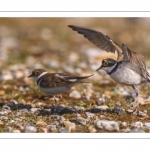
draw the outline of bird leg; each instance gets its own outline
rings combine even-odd
[[[60,99],[62,99],[62,94],[59,94]]]
[[[133,112],[133,114],[137,114],[137,112],[139,109],[139,104],[138,100],[139,92],[136,86],[134,85],[132,86],[136,94],[136,97],[134,102],[132,103],[136,105],[134,106],[135,108]]]
[[[55,101],[55,107],[57,104],[57,100],[54,94],[53,97]]]

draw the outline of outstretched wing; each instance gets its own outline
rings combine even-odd
[[[117,51],[118,57],[117,56],[117,61],[119,61],[123,60],[122,50],[120,46],[115,42],[110,39],[107,35],[101,32],[87,28],[81,27],[79,26],[69,25],[69,27],[76,31],[80,34],[84,35],[84,37],[88,39],[90,41],[95,45],[101,49],[107,52],[115,53],[115,51]]]
[[[69,25],[69,27],[76,31],[80,34],[84,35],[85,39],[86,38],[101,49],[107,52],[115,53],[115,51],[117,51],[118,57],[117,56],[117,61],[131,62],[135,67],[134,71],[135,70],[147,80],[149,80],[150,76],[150,75],[147,71],[146,65],[145,64],[143,60],[143,56],[135,52],[130,50],[125,44],[124,45],[123,43],[121,48],[117,43],[112,40],[105,34],[104,34],[101,32],[87,28],[81,27],[79,26]]]

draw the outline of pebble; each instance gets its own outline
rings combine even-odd
[[[102,98],[103,98],[106,99],[104,98],[110,99],[112,97],[110,95],[106,94],[102,94]]]
[[[120,108],[115,108],[110,111],[113,113],[115,113],[120,114],[124,112],[124,110]]]
[[[85,119],[81,117],[76,117],[76,121],[82,124],[82,125],[86,125],[87,123],[87,119]]]
[[[121,122],[121,126],[123,127],[127,127],[127,122]]]
[[[90,117],[94,117],[94,114],[89,112],[85,112],[86,116],[90,118]]]
[[[94,133],[98,131],[94,128],[96,127],[90,126],[88,128],[90,132],[90,133]]]
[[[81,98],[81,97],[80,93],[76,90],[73,90],[69,95],[69,97],[77,98]]]
[[[131,124],[131,127],[135,127],[133,128],[137,129],[143,128],[143,123],[139,121],[137,122],[135,122]]]
[[[19,130],[14,130],[11,132],[16,133],[21,133],[21,131]]]
[[[4,122],[0,120],[0,126],[4,126],[6,124]]]
[[[36,125],[45,126],[48,124],[41,119],[39,119],[36,123]]]
[[[74,74],[74,68],[70,66],[66,66],[62,68],[64,72],[66,72]]]
[[[36,133],[37,131],[37,129],[33,126],[26,126],[24,130],[25,133]]]
[[[150,122],[145,122],[143,126],[144,129],[149,129],[150,131]]]
[[[146,117],[148,115],[144,112],[139,111],[138,114],[138,116],[142,117]]]
[[[53,123],[52,121],[50,125],[54,125],[58,126],[59,124],[59,122],[57,121],[53,121]]]
[[[85,108],[80,106],[73,106],[77,112],[80,112],[85,110]]]
[[[58,131],[58,133],[69,133],[69,129],[65,127],[61,127]]]
[[[57,130],[56,125],[51,125],[50,131],[51,130],[53,132],[57,132]]]
[[[60,117],[59,122],[60,124],[64,124],[64,121],[67,119],[65,117],[61,116]]]
[[[9,106],[5,105],[2,107],[2,110],[10,110],[11,108]]]
[[[38,108],[31,108],[30,112],[31,110],[31,113],[35,113],[40,109]]]
[[[0,120],[8,120],[8,117],[6,116],[0,116]]]
[[[61,116],[59,115],[50,115],[49,117],[54,120],[59,120]]]
[[[103,111],[108,109],[110,108],[106,105],[100,105],[102,106],[98,106],[94,107],[102,110],[103,110]]]
[[[59,63],[53,60],[51,61],[49,61],[47,65],[52,68],[54,68],[58,69],[60,67]]]
[[[0,110],[0,115],[6,115],[10,113],[12,111],[10,110],[2,110],[1,112]]]
[[[64,121],[64,123],[65,127],[69,129],[69,133],[70,132],[73,130],[75,130],[76,125],[74,125],[76,124],[69,121]]]
[[[82,96],[82,98],[88,101],[90,101],[91,96],[85,93],[83,93]]]
[[[6,132],[12,132],[12,127],[10,126],[6,126],[5,129]]]
[[[125,132],[128,133],[145,133],[145,131],[141,129],[130,129],[132,130]]]
[[[0,90],[0,96],[4,95],[5,93],[5,91],[4,90]]]
[[[131,109],[127,109],[126,111],[131,114],[131,112],[132,114],[134,110]]]
[[[104,120],[95,120],[94,123],[95,127],[100,129],[112,131],[119,131],[119,124],[118,123],[114,121]]]
[[[105,99],[103,98],[98,98],[97,100],[96,98],[96,103],[97,105],[101,105],[105,103]]]

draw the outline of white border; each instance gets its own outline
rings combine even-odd
[[[1,10],[0,15],[0,17],[150,17],[150,12],[122,12],[124,11],[120,12],[116,12],[118,11],[112,12],[97,12],[91,11],[93,12],[88,12],[84,11],[86,12],[81,11],[79,12],[67,11],[59,12],[61,11],[57,12],[47,12],[43,11],[35,12],[31,11],[33,12],[22,12],[24,11],[15,12],[17,11],[13,12],[2,12]]]

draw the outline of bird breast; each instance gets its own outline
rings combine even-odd
[[[130,85],[138,85],[142,83],[143,79],[139,74],[132,70],[126,67],[120,66],[122,67],[118,67],[118,69],[110,75],[111,78],[117,82],[121,84]]]

